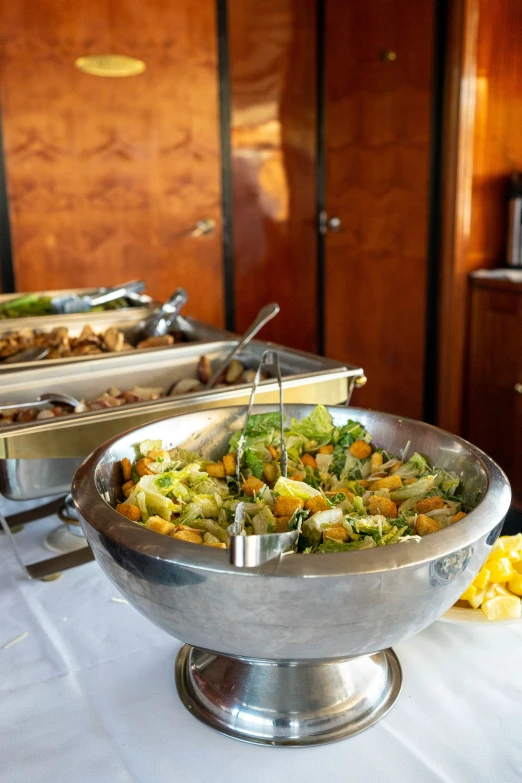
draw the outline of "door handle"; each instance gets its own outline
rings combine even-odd
[[[205,219],[198,220],[194,228],[189,232],[189,236],[195,237],[203,236],[211,234],[215,231],[216,225],[216,221],[210,218],[203,218]]]
[[[324,235],[329,232],[335,233],[339,231],[341,227],[341,219],[336,216],[329,218],[326,211],[322,210],[319,214],[318,224],[319,232],[320,234]]]

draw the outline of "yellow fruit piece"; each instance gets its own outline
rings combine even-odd
[[[476,588],[473,584],[468,587],[466,591],[461,595],[460,600],[465,600],[469,601],[476,595],[477,591],[477,586]]]
[[[513,593],[519,596],[522,596],[522,573],[514,573],[513,577],[510,580],[507,585],[508,589]]]
[[[513,567],[510,561],[506,556],[497,560],[491,561],[488,565],[490,572],[490,580],[493,582],[507,582],[512,578],[514,571]]]
[[[483,567],[475,579],[473,583],[474,586],[479,589],[485,589],[490,581],[490,570],[484,567]]]
[[[518,561],[518,562],[513,564],[514,571],[522,574],[522,561]]]
[[[474,609],[478,609],[481,605],[484,599],[486,590],[482,590],[476,592],[472,598],[468,599],[470,604]]]
[[[520,618],[522,614],[522,605],[520,599],[515,596],[497,596],[482,603],[481,608],[488,620],[507,620]]]

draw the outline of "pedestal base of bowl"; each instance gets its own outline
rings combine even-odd
[[[402,683],[402,675],[399,661],[391,649],[368,656],[335,660],[331,662],[258,660],[221,656],[185,644],[178,654],[175,670],[177,690],[183,703],[194,716],[219,732],[243,741],[274,746],[307,746],[333,742],[356,734],[372,726],[388,712],[398,698]]]

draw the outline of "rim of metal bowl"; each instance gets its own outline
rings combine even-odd
[[[131,433],[146,429],[152,422],[132,428],[105,442],[82,462],[74,476],[72,490],[74,502],[81,516],[97,531],[117,543],[138,553],[175,564],[205,570],[254,576],[300,577],[307,578],[371,573],[402,568],[441,558],[468,547],[503,520],[510,506],[511,492],[509,481],[500,467],[482,451],[462,438],[432,425],[403,417],[350,406],[350,410],[374,413],[394,421],[411,422],[420,428],[447,435],[463,446],[481,463],[487,478],[487,490],[481,502],[463,519],[451,526],[418,542],[413,541],[400,544],[353,552],[317,553],[304,556],[292,553],[253,569],[236,568],[229,563],[227,550],[199,546],[160,535],[126,519],[103,499],[95,484],[96,469],[108,448]],[[205,412],[232,410],[244,410],[244,406],[229,406],[217,409],[209,409]],[[157,420],[169,422],[191,414],[183,413]],[[346,411],[345,406],[328,406],[328,410],[337,409]]]

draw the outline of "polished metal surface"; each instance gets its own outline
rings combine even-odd
[[[38,361],[45,358],[49,352],[50,349],[46,347],[35,347],[37,348],[32,348],[21,351],[6,358],[1,360],[2,365],[23,364]]]
[[[25,500],[69,491],[74,472],[81,459],[106,439],[130,428],[165,416],[217,406],[245,403],[249,399],[250,385],[242,385],[186,394],[158,400],[34,422],[10,425],[0,429],[0,491],[11,500]],[[113,385],[128,390],[135,385],[169,387],[174,379],[195,376],[201,353],[216,361],[230,350],[231,340],[201,344],[189,344],[141,356],[139,368],[131,354],[115,356],[104,361],[64,367],[59,374],[50,367],[18,373],[5,388],[0,389],[0,405],[5,402],[32,400],[44,388],[57,388],[76,397],[93,399]],[[284,377],[285,399],[292,402],[325,402],[336,404],[349,400],[355,379],[363,373],[361,369],[286,348],[277,347]],[[257,367],[261,355],[267,344],[254,341],[238,356],[247,367]],[[278,401],[277,384],[273,378],[260,383],[258,397],[262,402]]]
[[[230,536],[229,560],[232,565],[239,568],[255,568],[271,560],[277,559],[284,554],[293,552],[299,537],[299,529],[286,532],[250,536],[238,534]]]
[[[213,371],[212,375],[207,384],[207,388],[212,389],[215,385],[230,362],[254,337],[260,331],[262,327],[276,316],[280,310],[278,303],[269,303],[260,310],[255,320],[246,331],[238,343],[219,364],[216,370]]]
[[[256,661],[220,656],[186,645],[178,653],[175,670],[176,684],[181,700],[190,712],[201,721],[222,733],[243,741],[272,746],[299,746],[316,745],[340,740],[358,733],[373,725],[389,711],[399,696],[402,680],[401,667],[393,651],[388,650],[368,656],[331,662]]]
[[[188,293],[182,288],[178,288],[173,293],[161,306],[158,310],[153,312],[145,319],[126,331],[126,338],[131,344],[135,344],[139,341],[148,338],[156,336],[163,336],[167,334],[171,328],[175,326],[177,318],[181,310],[188,300]]]
[[[109,288],[94,294],[81,296],[74,293],[56,296],[51,299],[51,305],[55,313],[60,314],[69,314],[87,312],[93,308],[121,298],[126,298],[129,292],[140,294],[145,290],[145,283],[141,280],[134,280],[115,287]]]
[[[0,404],[0,410],[14,410],[26,408],[34,408],[43,406],[52,403],[62,405],[67,405],[73,408],[77,407],[80,403],[80,401],[70,395],[56,392],[55,392],[41,394],[36,400],[30,401],[26,401],[19,403]]]
[[[508,481],[501,469],[482,452],[460,438],[423,423],[363,409],[329,407],[335,423],[341,425],[349,419],[359,420],[373,435],[375,443],[398,453],[410,439],[414,449],[429,456],[435,464],[455,471],[462,480],[466,500],[482,498],[474,510],[456,524],[421,540],[363,551],[282,556],[251,570],[232,566],[225,550],[195,545],[157,534],[124,518],[114,510],[121,482],[118,463],[123,457],[134,458],[134,445],[146,438],[161,439],[168,446],[183,446],[215,461],[225,453],[231,432],[244,426],[245,407],[231,407],[187,414],[140,427],[104,444],[82,463],[74,478],[72,493],[82,521],[82,527],[101,567],[134,607],[165,631],[191,645],[227,657],[267,661],[290,662],[289,673],[297,662],[332,662],[378,653],[422,630],[448,610],[475,577],[498,535],[512,498]],[[279,679],[281,691],[279,705],[285,700],[291,713],[303,708],[301,693],[306,693],[306,678],[297,687],[291,677]],[[300,418],[309,414],[313,406],[286,404],[286,416]],[[261,404],[255,412],[275,411],[278,406]],[[253,740],[251,720],[244,735]],[[373,691],[368,698],[373,705],[380,700]],[[238,690],[245,687],[243,680],[233,683]],[[219,729],[219,719],[215,714],[211,722]]]

